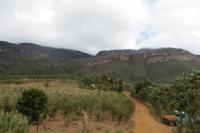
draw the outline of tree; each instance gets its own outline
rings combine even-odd
[[[146,101],[148,99],[149,91],[150,91],[149,87],[153,85],[152,84],[150,81],[146,80],[142,81],[144,82],[140,82],[136,84],[135,91],[137,97],[144,101]]]
[[[160,115],[161,116],[163,111],[168,111],[168,109],[169,111],[168,106],[165,106],[169,103],[170,97],[170,88],[166,87],[168,86],[160,85],[154,85],[149,87],[148,100],[153,106],[155,109],[156,113]]]
[[[199,100],[200,102],[200,71],[194,70],[191,74],[187,75],[188,76],[184,79],[187,81],[188,90],[187,88],[187,101],[186,105],[187,105],[186,111],[188,112],[189,116],[189,124],[190,128],[191,128],[195,127],[193,125],[195,124],[192,122],[197,120],[197,117],[199,112],[200,104]]]
[[[45,93],[41,90],[35,89],[31,89],[29,90],[25,90],[23,93],[21,99],[20,97],[17,103],[17,107],[18,111],[29,118],[30,122],[39,122],[47,113],[47,97]]]
[[[174,101],[179,112],[181,112],[186,111],[189,115],[189,122],[190,128],[193,128],[193,124],[195,124],[191,121],[196,121],[199,111],[200,103],[199,104],[200,96],[200,71],[193,71],[191,74],[187,75],[185,75],[185,74],[178,79],[174,81],[174,82],[172,85],[173,93],[171,94],[174,94]],[[181,126],[179,131],[182,132],[182,120],[181,118],[180,125]]]

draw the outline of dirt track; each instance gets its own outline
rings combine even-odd
[[[158,122],[159,121],[156,121],[150,113],[148,108],[143,104],[140,102],[136,100],[134,100],[135,106],[135,112],[133,117],[134,125],[134,133],[172,133],[171,128]]]

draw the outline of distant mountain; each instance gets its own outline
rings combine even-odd
[[[181,49],[169,48],[164,48],[160,49],[151,49],[129,50],[118,50],[104,51],[100,51],[95,58],[90,58],[92,59],[88,60],[87,64],[83,70],[84,72],[89,73],[95,73],[95,74],[99,73],[108,74],[113,76],[122,78],[128,80],[134,81],[135,80],[149,79],[158,81],[167,80],[171,80],[175,78],[184,72],[189,72],[193,70],[194,69],[199,69],[200,67],[200,60],[199,56],[193,54],[187,51]]]
[[[86,58],[91,57],[91,55],[78,51],[74,50],[64,49],[59,49],[47,47],[44,47],[36,44],[28,43],[15,44],[7,42],[1,41],[0,42],[0,57],[5,56],[5,57],[9,57],[15,55],[17,59],[18,58],[26,58],[31,57],[39,59],[42,58],[46,58],[63,59],[73,59]]]
[[[133,62],[138,60],[148,65],[154,63],[165,62],[173,60],[186,61],[188,61],[199,57],[195,55],[194,55],[187,51],[181,49],[169,48],[163,48],[161,49],[149,49],[131,50],[117,50],[105,51],[101,51],[96,55],[97,59],[102,60],[104,60],[104,62],[113,61],[111,60],[128,61],[133,61]]]
[[[91,55],[78,51],[74,50],[64,49],[59,49],[47,47],[44,47],[36,44],[28,43],[15,44],[3,41],[0,41],[0,73],[5,74],[14,74],[12,73],[19,74],[54,74],[66,72],[67,73],[72,73],[76,71],[76,70],[80,68],[80,63],[76,60],[84,58],[89,58],[92,56]]]
[[[86,53],[74,50],[62,49],[57,49],[48,47],[44,47],[36,44],[28,43],[15,44],[1,41],[0,44],[0,74],[48,74],[83,73],[89,75],[106,74],[123,79],[123,80],[136,81],[149,78],[148,79],[156,81],[171,80],[184,72],[189,72],[195,69],[200,69],[200,56],[196,55],[184,50],[172,48],[152,49],[128,50],[120,50],[100,51],[96,56],[92,56]]]

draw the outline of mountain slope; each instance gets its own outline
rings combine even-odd
[[[15,44],[7,42],[0,41],[0,57],[5,56],[5,57],[9,57],[13,58],[13,55],[17,55],[14,57],[19,58],[30,58],[30,57],[38,59],[42,58],[46,58],[63,59],[73,59],[86,58],[91,57],[90,55],[79,51],[64,49],[59,49],[47,47],[43,47],[39,45],[30,43],[27,43]]]
[[[152,49],[130,50],[120,50],[104,51],[100,51],[95,58],[91,58],[87,63],[87,64],[83,70],[84,71],[88,73],[93,73],[97,74],[99,73],[108,74],[113,76],[122,78],[128,80],[141,80],[147,78],[153,80],[160,81],[165,80],[169,80],[173,79],[184,72],[189,72],[193,69],[197,69],[200,68],[200,59],[198,56],[194,55],[187,51],[180,49],[168,48],[165,48],[161,49]]]
[[[83,73],[88,75],[92,75],[105,74],[120,78],[124,80],[135,81],[146,79],[148,79],[156,81],[171,80],[175,78],[184,72],[189,72],[195,69],[200,69],[200,56],[196,55],[184,50],[172,48],[152,49],[128,50],[121,50],[101,51],[95,56],[90,55],[76,50],[58,49],[48,47],[44,47],[34,44],[30,43],[26,43],[16,44],[0,41],[0,74],[66,74]]]
[[[43,47],[35,44],[29,43],[14,44],[12,43],[0,41],[0,73],[3,74],[45,74],[51,74],[64,73],[62,72],[68,73],[72,73],[76,71],[80,66],[80,63],[76,60],[84,58],[88,58],[92,57],[88,54],[79,51],[63,49],[58,49],[47,47]]]

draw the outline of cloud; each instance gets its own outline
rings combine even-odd
[[[83,0],[85,1],[77,0],[47,0],[42,1],[40,0],[11,0],[3,0],[3,5],[1,6],[6,8],[1,9],[0,18],[4,21],[0,21],[0,39],[9,41],[18,42],[33,42],[55,47],[69,48],[82,50],[93,54],[102,49],[110,49],[131,48],[135,48],[135,40],[139,32],[144,29],[145,25],[148,20],[148,11],[145,2],[138,0],[133,1],[131,0]]]
[[[200,10],[200,0],[133,0],[54,0],[1,0],[0,9],[0,40],[15,42],[19,43],[22,42],[31,42],[40,44],[46,46],[65,48],[76,49],[95,54],[98,50],[119,49],[136,49],[146,47],[150,48],[167,47],[176,47],[186,49],[196,53],[200,53],[200,24],[200,18],[199,14]]]
[[[3,40],[17,42],[24,42],[24,41],[40,43],[40,42],[44,42],[50,39],[53,33],[53,31],[51,27],[52,11],[48,9],[48,3],[43,1],[41,2],[38,0],[3,0],[1,1],[0,10],[0,39]]]
[[[69,44],[67,46],[77,49],[82,45],[82,50],[92,52],[90,53],[95,53],[100,50],[110,49],[131,48],[135,48],[135,41],[134,41],[141,29],[145,28],[145,24],[148,19],[148,13],[142,2],[140,0],[136,0],[133,2],[130,0],[116,0],[114,3],[113,0],[87,0],[83,1],[75,0],[73,2],[69,1],[64,1],[60,3],[56,6],[56,13],[55,17],[56,22],[55,22],[57,30],[59,34],[59,40],[66,40],[62,42]],[[65,46],[67,44],[61,44],[61,47]],[[140,12],[140,16],[138,13],[136,12]]]
[[[144,40],[137,46],[140,47],[151,47],[155,48],[160,47],[173,47],[186,49],[191,51],[191,52],[199,54],[200,52],[200,24],[199,26],[200,20],[200,14],[199,16],[200,8],[200,1],[196,0],[171,0],[167,1],[161,0],[155,0],[153,6],[154,6],[151,14],[151,18],[150,22],[151,30],[147,31],[147,32],[152,35],[148,38]]]

